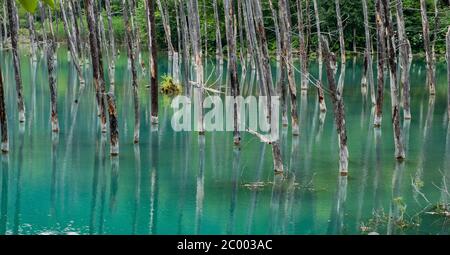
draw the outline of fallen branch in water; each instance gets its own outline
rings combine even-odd
[[[261,140],[261,142],[269,144],[272,144],[274,141],[268,137],[253,130],[247,129],[246,130],[247,132],[254,135]]]

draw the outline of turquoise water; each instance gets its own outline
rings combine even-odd
[[[430,214],[437,203],[447,203],[449,196],[441,187],[449,185],[450,159],[446,156],[450,151],[446,111],[446,70],[443,62],[438,68],[438,96],[430,101],[425,89],[425,70],[423,61],[415,61],[412,70],[412,121],[404,124],[407,158],[404,163],[395,163],[392,130],[390,123],[390,98],[386,93],[383,125],[380,132],[375,132],[371,124],[372,119],[370,105],[361,94],[360,85],[362,62],[348,62],[345,85],[345,97],[350,158],[348,178],[338,177],[337,141],[331,103],[327,96],[328,111],[324,117],[318,114],[315,91],[311,89],[307,95],[299,96],[300,127],[301,135],[294,139],[288,130],[281,130],[282,151],[287,173],[283,176],[273,176],[270,146],[261,143],[252,135],[244,134],[240,151],[233,146],[232,133],[219,132],[208,133],[202,138],[195,133],[173,132],[170,122],[173,111],[167,98],[160,97],[160,124],[158,130],[151,130],[149,123],[149,91],[145,87],[148,77],[141,77],[140,87],[141,111],[141,144],[133,145],[133,112],[130,76],[125,56],[120,56],[116,70],[116,92],[120,125],[120,158],[110,159],[108,138],[99,133],[92,82],[89,78],[77,112],[73,108],[73,99],[78,88],[75,68],[68,63],[66,50],[59,49],[58,54],[57,76],[60,135],[52,137],[49,118],[50,104],[45,58],[39,57],[37,64],[32,64],[24,51],[21,59],[27,119],[24,127],[19,127],[17,119],[11,55],[7,52],[0,53],[6,88],[11,153],[2,156],[0,184],[0,234],[365,234],[372,231],[384,234],[449,234],[449,224],[444,216]],[[159,63],[160,74],[167,72],[167,58]],[[243,91],[249,91],[251,74],[249,70]],[[217,72],[211,60],[206,68],[211,72]],[[217,80],[216,75],[211,74],[210,84]],[[313,65],[312,74],[317,73],[317,67]],[[86,69],[86,77],[90,77],[90,70]],[[442,181],[446,173],[448,182]],[[218,82],[225,83],[225,77]]]

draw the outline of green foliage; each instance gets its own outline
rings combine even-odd
[[[169,96],[175,96],[181,94],[182,90],[182,88],[180,84],[174,82],[174,78],[166,74],[161,77],[162,80],[160,85],[161,89],[160,90],[162,94]]]
[[[21,4],[23,8],[27,10],[28,12],[33,13],[38,5],[39,1],[37,0],[18,0]],[[42,2],[43,2],[52,8],[54,8],[54,0],[42,0]]]

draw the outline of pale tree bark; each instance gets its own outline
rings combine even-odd
[[[32,59],[35,63],[37,61],[36,50],[36,37],[34,25],[34,15],[29,13],[27,14],[28,18],[29,31],[30,41],[30,47]]]
[[[237,61],[236,39],[235,37],[236,33],[234,29],[233,18],[235,14],[234,5],[234,0],[224,0],[225,17],[226,29],[226,33],[228,49],[228,59],[231,94],[234,98],[233,107],[234,144],[239,145],[241,139],[239,129],[239,109],[240,105],[236,99],[240,94],[240,89],[238,76]]]
[[[252,25],[255,28],[250,30],[252,30],[257,32],[259,42],[258,59],[258,64],[260,65],[261,75],[260,79],[262,80],[267,98],[267,116],[272,128],[272,139],[271,139],[273,163],[275,173],[282,173],[284,170],[278,134],[278,123],[271,123],[272,114],[277,114],[272,112],[272,96],[276,95],[273,89],[272,74],[270,66],[269,52],[268,49],[266,33],[264,26],[261,4],[258,0],[247,0],[247,8],[249,19],[252,19]]]
[[[449,26],[446,36],[446,52],[447,70],[448,87],[447,104],[447,116],[449,123],[450,121],[450,28]]]
[[[376,0],[376,18],[377,40],[377,90],[376,105],[374,123],[374,127],[380,127],[382,122],[383,103],[384,95],[384,60],[386,56],[385,48],[386,43],[385,34],[384,20],[385,20],[382,0]]]
[[[198,0],[188,0],[188,11],[189,23],[191,34],[191,40],[194,58],[195,78],[194,82],[195,86],[194,91],[194,107],[198,107],[194,111],[194,115],[196,115],[197,124],[197,128],[201,136],[204,134],[203,111],[203,104],[204,82],[204,74],[202,54],[201,43],[200,27],[200,23],[198,5]]]
[[[339,36],[340,49],[341,57],[341,65],[345,65],[346,63],[346,58],[345,43],[344,36],[343,25],[340,8],[340,2],[339,0],[335,0],[335,4],[337,21]]]
[[[17,102],[19,114],[18,119],[20,123],[25,122],[25,105],[23,97],[23,93],[22,80],[20,70],[20,60],[18,52],[18,30],[19,26],[17,18],[17,9],[15,3],[15,1],[11,0],[6,0],[7,4],[9,24],[11,39],[12,50],[14,71],[15,77],[16,88],[17,98]]]
[[[318,93],[319,107],[321,111],[321,112],[325,112],[327,110],[324,98],[324,94],[322,86],[322,79],[323,65],[322,46],[320,40],[321,34],[320,19],[318,5],[318,0],[313,0],[314,10],[316,23],[316,27],[318,39],[318,47],[317,52],[318,56],[319,74],[317,88],[318,86]]]
[[[390,78],[391,105],[392,115],[392,120],[394,136],[395,152],[395,157],[399,160],[405,159],[405,153],[404,149],[401,129],[400,116],[399,92],[398,88],[397,75],[397,66],[395,50],[395,46],[390,38],[394,38],[394,33],[393,29],[392,20],[390,16],[390,0],[383,0],[383,4],[386,18],[385,20],[386,34],[388,39],[387,42],[387,47]]]
[[[169,17],[168,16],[167,9],[162,5],[161,0],[156,0],[163,24],[163,28],[164,28],[166,42],[168,46],[169,55],[172,56],[175,51],[174,47],[172,43],[171,32],[170,24],[168,20]]]
[[[410,56],[412,56],[409,41],[406,34],[405,24],[403,12],[403,5],[402,1],[396,1],[397,25],[398,29],[399,47],[399,55],[401,71],[401,85],[403,90],[402,103],[403,107],[404,119],[411,119],[410,102],[410,80],[409,82],[411,62]]]
[[[68,13],[70,21],[72,28],[72,36],[73,36],[76,48],[76,51],[78,54],[79,61],[82,62],[84,58],[83,56],[82,45],[82,41],[80,35],[78,20],[76,9],[76,7],[73,2],[75,0],[69,0],[68,3]]]
[[[223,63],[223,55],[222,38],[221,34],[219,17],[218,13],[217,0],[213,0],[214,15],[216,26],[216,58],[221,66]]]
[[[297,96],[295,80],[294,72],[293,67],[293,60],[291,42],[292,44],[291,31],[291,21],[290,17],[289,6],[287,0],[279,0],[279,5],[280,21],[282,28],[280,31],[282,31],[281,35],[282,41],[281,45],[282,47],[282,55],[283,57],[282,62],[284,62],[287,70],[287,75],[289,86],[291,109],[291,117],[292,133],[295,137],[299,135],[299,128],[297,106]]]
[[[422,25],[425,54],[426,56],[427,83],[427,86],[429,90],[430,95],[435,95],[435,73],[434,69],[435,69],[434,65],[432,49],[430,43],[430,31],[425,0],[420,0],[420,6],[422,21]]]
[[[156,41],[155,18],[155,4],[154,0],[146,0],[147,26],[149,54],[150,76],[151,82],[150,86],[151,94],[151,124],[158,124],[158,88],[157,55]],[[181,2],[180,5],[184,5]],[[185,86],[189,86],[186,83]],[[185,33],[187,33],[184,29]],[[183,46],[186,47],[186,45]]]
[[[83,74],[78,56],[75,45],[76,43],[75,38],[69,27],[69,24],[67,19],[65,10],[63,0],[59,0],[62,15],[64,26],[66,33],[69,46],[70,53],[72,58],[72,62],[74,63],[78,76],[80,83],[80,84],[84,85],[85,81],[84,80]]]
[[[307,47],[307,45],[305,37],[305,26],[304,21],[303,8],[302,4],[303,0],[297,0],[297,14],[298,22],[297,20],[299,35],[300,57],[301,69],[301,73],[302,77],[301,82],[301,90],[305,91],[306,92],[308,88],[309,82],[308,62],[309,62]],[[305,10],[308,12],[308,8]]]
[[[39,6],[40,16],[42,23],[42,35],[43,39],[42,46],[44,50],[45,48],[45,46],[47,42],[47,34],[46,29],[47,31],[46,24],[46,17],[44,5],[40,2],[39,1]]]
[[[336,127],[338,135],[339,143],[339,170],[341,175],[345,177],[348,173],[348,158],[349,156],[347,144],[347,134],[345,120],[345,108],[343,99],[339,95],[336,86],[334,75],[333,64],[332,62],[334,57],[330,51],[328,45],[326,38],[322,35],[321,39],[323,54],[325,61],[326,71],[328,79],[329,88],[331,93],[331,97],[333,104],[335,119]]]
[[[105,0],[105,6],[107,15],[108,23],[108,28],[109,44],[110,50],[111,48],[110,68],[112,68],[111,73],[114,74],[115,72],[115,68],[116,52],[115,43],[114,32],[112,22],[112,16],[111,9],[110,0]]]
[[[246,65],[244,55],[245,57],[246,51],[244,40],[244,25],[242,7],[242,0],[237,0],[238,16],[239,39],[239,54],[241,62],[243,73],[246,73]]]
[[[274,25],[275,32],[276,38],[276,48],[277,63],[280,63],[281,59],[281,38],[280,31],[279,22],[276,11],[274,8],[272,0],[269,0],[269,5],[271,12]]]
[[[135,113],[134,120],[135,120],[134,127],[134,143],[139,143],[140,133],[140,115],[138,91],[137,75],[136,66],[136,53],[135,49],[136,49],[134,44],[135,40],[129,15],[131,13],[131,9],[130,4],[127,0],[122,0],[123,11],[123,15],[124,23],[128,53],[128,57],[131,64],[132,84],[133,95],[134,109],[134,115]]]
[[[3,81],[3,77],[1,68],[1,64],[0,67],[0,116],[1,136],[1,151],[5,153],[9,151],[8,130],[7,119],[7,115],[5,99],[4,86]]]

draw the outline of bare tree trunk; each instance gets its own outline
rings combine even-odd
[[[397,13],[397,22],[399,42],[399,55],[401,71],[401,85],[403,89],[403,102],[402,102],[404,114],[404,119],[411,119],[410,104],[410,85],[409,76],[411,64],[410,55],[411,57],[411,50],[409,42],[406,34],[404,17],[403,12],[403,5],[402,1],[397,1],[396,7]]]
[[[118,123],[116,105],[115,100],[114,93],[110,92],[107,95],[107,99],[109,116],[110,132],[111,132],[110,139],[110,154],[113,155],[118,155],[119,153],[119,138]]]
[[[234,1],[230,0],[224,0],[225,15],[226,31],[227,42],[228,48],[228,59],[231,94],[234,99],[233,105],[234,121],[234,144],[239,146],[241,138],[240,136],[239,127],[240,123],[238,114],[240,105],[238,103],[237,98],[240,94],[240,89],[238,75],[237,65],[237,61],[236,38],[235,39],[236,34],[233,23],[234,11]]]
[[[390,78],[391,105],[392,109],[392,120],[394,136],[395,152],[395,157],[399,160],[405,159],[405,155],[401,130],[400,115],[399,92],[398,88],[397,75],[397,67],[395,49],[393,42],[390,38],[394,38],[394,34],[392,22],[390,15],[390,0],[383,0],[383,4],[385,13],[385,25],[387,32],[386,34],[388,39],[387,42],[388,60],[389,64]]]
[[[318,56],[319,71],[318,84],[317,83],[318,89],[318,93],[319,107],[321,111],[321,112],[325,112],[327,110],[324,98],[324,95],[322,85],[323,58],[322,55],[322,46],[320,40],[321,35],[320,20],[318,5],[317,0],[313,0],[314,10],[316,22],[316,27],[318,38],[318,48],[317,52]]]
[[[155,18],[155,4],[154,0],[147,0],[146,4],[148,36],[149,58],[151,86],[150,91],[151,89],[151,124],[158,124],[158,88],[157,55],[156,41]],[[184,21],[184,15],[182,16]],[[189,86],[186,83],[185,86]],[[187,33],[184,29],[185,33]],[[182,5],[182,3],[179,4]],[[186,45],[183,46],[186,47]]]
[[[36,50],[36,38],[34,24],[34,15],[29,13],[28,14],[28,22],[29,26],[30,42],[30,47],[31,51],[32,61],[36,62],[37,61]]]
[[[446,52],[447,70],[448,87],[447,104],[447,115],[448,120],[450,123],[450,27],[449,25],[448,31],[446,35]]]
[[[276,38],[276,50],[277,62],[280,63],[281,59],[281,38],[280,31],[279,22],[276,11],[275,11],[272,0],[269,0],[269,5],[272,15],[274,26]],[[283,101],[283,98],[282,99]]]
[[[383,4],[380,0],[376,0],[376,17],[377,39],[377,56],[378,60],[377,79],[377,93],[375,114],[374,125],[376,127],[380,127],[382,122],[382,116],[384,93],[384,65],[385,67],[384,60],[386,55],[385,48],[386,41],[385,37],[384,18]]]
[[[79,78],[80,84],[84,84],[85,80],[84,82],[83,74],[79,61],[78,56],[75,45],[76,42],[72,33],[69,27],[69,24],[66,15],[64,7],[63,0],[59,0],[64,26],[66,33],[69,46],[70,53],[72,58],[72,61],[74,64]]]
[[[167,9],[165,9],[161,3],[161,0],[156,0],[160,13],[163,24],[166,40],[168,47],[169,55],[172,56],[175,50],[174,47],[172,43],[171,34],[171,30],[170,25],[168,20],[168,16]]]
[[[335,0],[336,12],[338,29],[339,33],[340,50],[341,56],[341,65],[345,65],[346,63],[346,58],[345,43],[344,36],[342,19],[341,17],[340,4],[339,0]]]
[[[47,61],[48,73],[50,93],[51,105],[51,124],[52,132],[56,132],[55,133],[59,132],[58,112],[57,109],[57,88],[55,72],[55,65],[54,52],[56,48],[56,44],[53,34],[47,44]]]
[[[189,71],[190,55],[189,57],[190,41],[188,29],[188,24],[185,10],[185,6],[184,2],[180,2],[183,0],[178,0],[179,5],[182,30],[182,46],[183,50],[182,54],[183,70],[183,81],[186,95],[190,95]]]
[[[328,80],[329,87],[330,89],[332,102],[333,102],[336,127],[338,135],[339,141],[339,149],[340,151],[339,156],[340,160],[339,169],[342,176],[346,176],[348,173],[348,159],[347,136],[345,120],[345,108],[343,100],[338,93],[334,76],[333,64],[332,62],[334,58],[330,52],[326,38],[322,35],[321,40],[322,46]]]
[[[135,120],[134,133],[134,143],[139,143],[140,129],[140,115],[137,77],[135,53],[136,53],[134,44],[135,40],[132,29],[132,24],[130,24],[130,20],[129,13],[131,13],[131,8],[129,2],[126,0],[122,0],[123,10],[123,16],[126,36],[126,40],[128,49],[128,57],[130,61],[131,65],[132,81],[133,97],[134,105],[135,117],[134,115]]]
[[[88,26],[89,34],[90,49],[91,53],[91,59],[93,70],[93,75],[94,83],[96,91],[96,95],[99,117],[100,115],[101,129],[102,132],[106,132],[106,123],[105,102],[104,98],[105,88],[102,63],[100,50],[101,50],[99,41],[98,36],[99,36],[96,25],[96,21],[95,17],[94,12],[93,0],[85,0],[86,17]]]
[[[435,78],[434,65],[432,49],[430,43],[430,31],[428,19],[427,15],[426,2],[425,0],[420,0],[421,13],[422,21],[423,36],[426,59],[427,79],[427,87],[428,85],[430,95],[435,95]]]
[[[309,62],[308,54],[305,36],[305,27],[303,13],[303,8],[302,4],[303,0],[297,0],[297,11],[299,38],[300,53],[301,71],[302,76],[301,83],[301,90],[305,91],[306,92],[308,88],[309,82],[308,62]],[[307,11],[308,13],[308,9],[307,7]]]
[[[286,0],[279,0],[280,23],[282,28],[281,32],[282,44],[281,42],[283,57],[282,62],[284,62],[287,69],[291,106],[291,117],[292,133],[295,137],[299,135],[299,128],[297,108],[297,94],[296,89],[295,78],[293,68],[293,62],[291,42],[292,42],[291,35],[291,21],[290,17],[289,6]]]
[[[11,35],[11,43],[12,47],[13,61],[15,77],[16,88],[18,109],[19,113],[19,122],[25,122],[25,106],[23,96],[22,80],[20,70],[20,59],[18,53],[18,26],[17,13],[17,9],[15,5],[15,1],[11,0],[7,0],[8,15],[10,31]]]
[[[260,78],[265,86],[264,90],[265,89],[267,97],[267,107],[268,119],[270,122],[272,129],[272,154],[273,158],[274,170],[277,173],[283,172],[284,170],[278,136],[278,123],[272,123],[272,114],[277,114],[272,112],[272,96],[275,96],[276,94],[273,89],[272,75],[270,67],[269,56],[266,33],[264,26],[261,4],[258,0],[247,0],[247,7],[249,18],[253,18],[252,24],[256,29],[260,44],[259,46],[258,55],[261,72],[261,76]],[[273,136],[277,136],[276,140]]]
[[[1,135],[1,151],[5,153],[9,151],[8,133],[7,120],[7,114],[6,107],[4,90],[3,77],[1,68],[1,64],[0,66],[0,115]]]
[[[220,23],[218,13],[217,0],[213,0],[214,15],[216,26],[216,57],[218,61],[218,62],[221,66],[223,63],[223,55],[222,38],[220,28]]]
[[[197,128],[199,131],[200,135],[204,135],[203,110],[203,103],[204,81],[204,75],[202,53],[201,44],[200,27],[200,23],[198,5],[198,0],[188,0],[188,16],[190,20],[189,24],[191,32],[191,40],[195,62],[194,66],[196,71],[195,78],[194,99],[195,103],[194,107],[197,107],[195,113],[197,121]]]
[[[108,23],[108,29],[109,45],[109,49],[110,51],[108,65],[110,77],[111,88],[114,88],[115,82],[115,66],[116,56],[115,41],[113,27],[112,22],[111,11],[110,0],[105,0],[105,6],[107,15]]]

